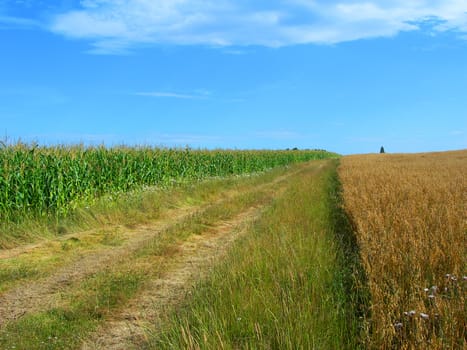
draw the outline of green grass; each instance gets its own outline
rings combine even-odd
[[[328,163],[320,169],[317,165],[310,171],[295,178],[283,198],[279,199],[251,229],[248,235],[237,244],[222,265],[215,270],[209,278],[194,289],[192,298],[168,320],[163,332],[154,334],[145,347],[153,349],[354,349],[359,347],[359,323],[352,303],[354,296],[349,284],[353,268],[345,254],[347,250],[341,239],[336,239],[335,195],[336,191],[335,174],[336,163]]]

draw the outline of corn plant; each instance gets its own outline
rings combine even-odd
[[[75,146],[40,147],[33,144],[19,144],[0,147],[0,222],[18,222],[27,217],[45,216],[49,215],[64,216],[79,201],[92,200],[107,193],[124,192],[146,186],[164,186],[175,181],[189,181],[203,179],[208,177],[236,175],[261,171],[278,166],[299,162],[330,157],[336,154],[323,151],[252,151],[171,149],[144,147],[116,147],[112,148]]]

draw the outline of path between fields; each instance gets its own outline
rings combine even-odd
[[[22,284],[0,295],[0,327],[9,321],[15,320],[28,313],[32,313],[56,306],[60,300],[60,292],[70,285],[75,283],[100,270],[102,270],[123,260],[148,242],[155,236],[188,216],[193,214],[194,210],[188,210],[184,209],[174,213],[171,219],[158,225],[150,230],[139,230],[133,235],[135,237],[122,246],[116,248],[112,248],[101,250],[85,255],[74,262],[59,269],[50,276],[31,282],[27,283],[27,288]]]
[[[201,235],[192,236],[180,245],[179,253],[173,256],[167,266],[163,276],[149,281],[143,289],[121,309],[117,311],[95,332],[83,342],[81,350],[120,350],[139,349],[147,340],[147,336],[153,332],[158,332],[169,314],[188,297],[192,290],[226,254],[235,241],[248,232],[248,228],[261,214],[267,206],[258,206],[248,208],[233,218],[219,223]],[[286,191],[286,186],[275,186],[274,191],[274,199],[279,197]],[[276,179],[268,185],[276,185],[294,174],[289,174]],[[322,164],[315,169],[323,168]]]
[[[140,227],[132,232],[128,241],[121,246],[103,249],[84,255],[77,260],[59,269],[48,276],[35,281],[27,281],[7,291],[0,295],[0,328],[7,323],[18,319],[27,314],[42,311],[60,305],[61,299],[61,293],[87,277],[112,265],[117,264],[145,245],[153,238],[168,228],[205,209],[206,205],[195,207],[170,210],[169,219],[161,220],[152,225]],[[227,247],[237,235],[231,235],[229,239],[224,238],[229,229],[254,216],[249,208],[247,211],[217,227],[215,235],[202,236],[198,241],[194,237],[182,245],[182,254],[174,260],[172,268],[176,277],[172,279],[155,281],[153,286],[147,287],[150,299],[151,290],[162,293],[159,300],[159,304],[164,304],[163,299],[171,300],[170,294],[180,295],[195,278],[206,265]],[[301,170],[282,175],[271,181],[246,192],[257,190],[271,186],[276,191],[280,191],[277,185]],[[236,195],[231,193],[210,205],[221,202]],[[18,249],[14,249],[11,253],[3,252],[4,256],[17,254]],[[210,245],[216,248],[208,255]],[[193,254],[188,253],[192,244]],[[205,255],[212,257],[205,259],[201,258]],[[202,257],[196,257],[199,251]],[[79,233],[72,236],[79,237]],[[198,267],[191,268],[191,264]],[[164,287],[158,286],[161,282]],[[27,251],[34,248],[28,247]],[[180,299],[174,295],[174,299]],[[197,266],[195,261],[199,261]]]
[[[124,309],[116,313],[109,321],[104,324],[87,340],[83,343],[82,350],[101,349],[122,350],[137,349],[139,344],[143,343],[148,330],[153,329],[160,325],[162,316],[169,310],[180,303],[191,290],[194,285],[224,256],[233,242],[243,234],[248,226],[261,212],[262,207],[250,208],[230,220],[221,223],[202,235],[192,236],[180,246],[179,252],[169,263],[163,277],[150,281],[141,292],[126,305]]]

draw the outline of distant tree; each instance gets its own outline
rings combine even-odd
[[[381,146],[380,151],[381,154],[385,153],[385,150],[383,146]]]

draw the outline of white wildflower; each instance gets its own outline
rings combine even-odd
[[[420,313],[420,316],[421,318],[426,320],[429,319],[429,315],[424,313]]]

